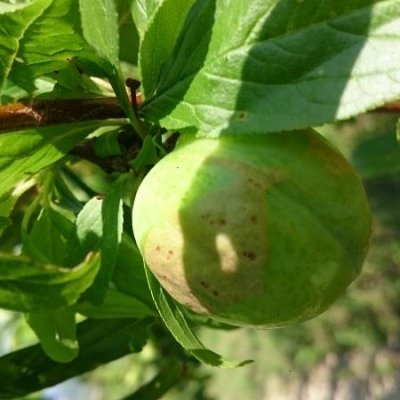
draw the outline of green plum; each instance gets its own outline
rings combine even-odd
[[[175,300],[191,310],[216,320],[234,325],[264,328],[283,327],[313,318],[325,311],[360,273],[370,242],[372,219],[369,203],[363,186],[356,172],[342,154],[313,129],[262,135],[225,136],[215,139],[182,135],[175,149],[161,160],[146,176],[140,186],[133,205],[133,230],[140,251],[146,263],[164,288]]]

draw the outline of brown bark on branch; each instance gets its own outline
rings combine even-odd
[[[0,106],[0,133],[36,128],[51,125],[84,121],[120,118],[126,117],[116,98],[94,98],[92,99],[50,100],[43,100],[25,101],[17,103]]]

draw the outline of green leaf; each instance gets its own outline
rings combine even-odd
[[[27,190],[31,189],[35,182],[32,180],[27,180],[29,181],[22,182],[16,186],[13,190],[6,193],[0,196],[0,238],[3,233],[6,227],[11,223],[11,219],[7,217],[9,217],[15,205],[18,200]]]
[[[96,140],[94,143],[94,148],[95,152],[99,157],[104,158],[110,156],[120,155],[123,154],[123,151],[120,144],[118,140],[119,136],[119,130],[114,130],[110,132],[107,132],[96,138]]]
[[[114,66],[118,65],[119,61],[119,43],[118,20],[114,0],[80,0],[79,2],[83,33],[86,40],[97,52],[101,57],[109,61]]]
[[[66,256],[64,264],[68,266],[74,265],[82,260],[89,251],[100,251],[101,255],[101,266],[99,271],[92,286],[85,294],[85,299],[97,305],[101,304],[108,288],[117,259],[119,246],[121,239],[123,223],[122,209],[121,190],[122,181],[117,181],[111,188],[109,192],[104,199],[96,197],[87,202],[81,212],[77,216],[75,229],[68,240],[67,245]]]
[[[202,362],[215,367],[226,368],[235,368],[243,366],[252,362],[251,360],[239,361],[231,361],[223,359],[221,356],[206,348],[198,339],[193,332],[180,308],[175,301],[170,298],[147,267],[146,272],[148,282],[154,301],[162,319],[178,343],[192,355]]]
[[[3,88],[19,48],[19,41],[27,27],[35,21],[41,13],[43,5],[38,1],[29,5],[22,6],[19,10],[8,7],[8,12],[2,15],[1,14],[0,43],[1,43],[0,50],[0,101]],[[3,9],[3,13],[7,10]]]
[[[79,22],[80,16],[74,0],[35,0],[23,8],[11,13],[1,15],[0,32],[0,102],[6,102],[7,98],[3,99],[2,90],[7,78],[15,86],[20,87],[28,96],[36,90],[36,78],[64,67],[70,58],[78,56],[92,58],[96,56],[83,39]]]
[[[145,97],[150,96],[156,85],[162,66],[171,54],[188,12],[195,1],[196,0],[161,0],[159,5],[153,14],[140,43],[139,56],[139,63],[142,80],[142,89]]]
[[[100,305],[103,301],[107,291],[115,265],[116,265],[123,227],[122,197],[122,180],[118,180],[111,188],[109,192],[105,197],[102,203],[100,220],[102,225],[102,232],[101,236],[100,249],[102,257],[101,267],[92,286],[85,295],[85,298],[90,300],[93,304]]]
[[[162,0],[136,0],[131,2],[131,9],[132,15],[140,37],[143,37],[144,33],[149,22]]]
[[[0,136],[0,197],[29,174],[33,174],[63,157],[72,148],[89,134],[99,127],[99,123],[91,121],[82,123],[61,125],[2,134]]]
[[[70,267],[82,261],[88,252],[93,251],[98,251],[100,248],[102,232],[102,226],[101,211],[103,200],[98,197],[94,197],[85,204],[80,213],[79,213],[75,222],[75,228],[68,239],[65,258],[63,265]]]
[[[145,141],[144,139],[142,147],[139,153],[134,160],[133,160],[128,164],[136,171],[140,171],[147,166],[151,165],[155,165],[159,159],[157,152],[157,148],[154,142],[154,137],[150,136],[146,136]]]
[[[100,254],[90,253],[83,262],[73,268],[65,268],[49,264],[43,264],[22,256],[16,256],[0,253],[0,307],[7,309],[25,312],[56,310],[74,304],[85,290],[91,285],[100,265]]]
[[[40,340],[42,348],[49,357],[58,362],[65,363],[72,361],[78,354],[78,343],[76,337],[75,313],[66,309],[50,312],[33,312],[26,314],[26,320],[37,336]]]
[[[135,352],[140,352],[147,340],[148,336],[147,329],[152,320],[136,320],[128,319],[106,320],[88,320],[77,326],[77,338],[80,351],[78,356],[68,364],[59,363],[49,358],[43,351],[40,345],[33,346],[11,353],[0,358],[0,398],[7,399],[25,396],[28,394],[59,383],[94,369],[101,365]]]
[[[144,268],[143,267],[143,260],[141,255],[133,240],[125,233],[123,233],[118,253],[117,261],[113,273],[112,282],[120,292],[127,294],[128,296],[136,298],[153,310],[155,309],[151,294],[148,286]]]
[[[105,62],[101,62],[101,67],[106,73],[116,95],[121,105],[136,131],[141,135],[144,136],[143,130],[132,108],[126,89],[119,61],[119,43],[118,18],[114,2],[113,0],[80,0],[80,7],[83,33],[87,41],[97,52],[102,57]]]
[[[109,289],[106,294],[102,306],[97,306],[93,305],[89,302],[82,302],[75,305],[73,310],[87,317],[104,319],[107,318],[135,318],[139,319],[152,316],[156,316],[156,312],[141,301],[134,297],[129,296],[113,289]]]
[[[226,134],[262,133],[313,126],[336,120],[348,118],[400,97],[400,3],[396,0],[358,0],[354,1],[342,0],[322,4],[319,0],[296,1],[292,0],[253,0],[250,5],[240,0],[199,0],[190,13],[172,55],[161,71],[153,98],[148,98],[142,109],[144,116],[168,129],[213,137]]]
[[[29,234],[27,240],[24,244],[24,253],[45,263],[50,263],[61,266],[64,259],[66,244],[66,239],[72,231],[74,224],[61,214],[50,208],[44,208],[35,222],[32,229]]]

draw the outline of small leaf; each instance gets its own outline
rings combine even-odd
[[[153,91],[159,78],[159,74],[164,63],[171,54],[184,22],[187,14],[195,0],[161,0],[159,4],[147,26],[140,43],[139,56],[139,63],[142,80],[142,89],[145,97],[148,97]]]
[[[68,364],[59,363],[49,358],[43,351],[40,345],[31,346],[8,354],[0,358],[0,398],[6,399],[22,397],[47,387],[53,386],[66,380],[94,369],[101,365],[112,361],[132,353],[141,351],[147,340],[148,336],[147,328],[154,320],[146,320],[123,319],[109,320],[93,320],[89,319],[77,325],[77,338],[80,351],[78,356]]]
[[[102,233],[102,226],[101,211],[103,200],[99,198],[94,197],[85,204],[80,213],[79,213],[75,222],[75,228],[68,239],[67,243],[66,254],[63,264],[69,267],[81,262],[88,252],[93,251],[98,251],[100,248]]]
[[[84,298],[96,305],[101,304],[107,291],[118,256],[118,250],[121,239],[123,224],[123,219],[121,193],[122,180],[118,180],[111,188],[109,192],[104,199],[93,198],[87,203],[79,214],[76,220],[76,229],[68,240],[65,263],[68,266],[73,265],[80,261],[89,251],[100,251],[102,260],[100,269],[93,284],[85,294]]]
[[[181,344],[187,351],[203,363],[213,366],[223,368],[235,368],[243,366],[252,362],[251,360],[239,361],[232,361],[226,360],[216,353],[208,349],[200,342],[191,329],[184,315],[177,304],[166,293],[148,268],[146,266],[146,273],[150,289],[157,308],[165,324],[172,334],[177,342]]]
[[[73,124],[67,124],[23,131],[7,133],[0,135],[0,197],[19,182],[26,178],[27,174],[33,174],[63,157],[72,148],[89,134],[99,127],[99,122],[88,122]]]
[[[37,336],[40,340],[42,348],[49,357],[58,362],[65,363],[72,361],[78,354],[78,345],[76,335],[75,313],[65,309],[54,312],[33,312],[26,314],[26,320]]]
[[[80,264],[72,268],[65,268],[49,264],[43,264],[25,257],[0,253],[0,307],[7,309],[24,312],[56,310],[74,304],[85,290],[91,285],[100,265],[100,254],[90,253]]]

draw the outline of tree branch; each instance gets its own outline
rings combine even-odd
[[[44,100],[24,101],[17,103],[0,106],[0,133],[8,132],[33,128],[37,128],[50,125],[95,120],[118,118],[127,118],[116,98],[94,98],[92,99],[50,100]]]

